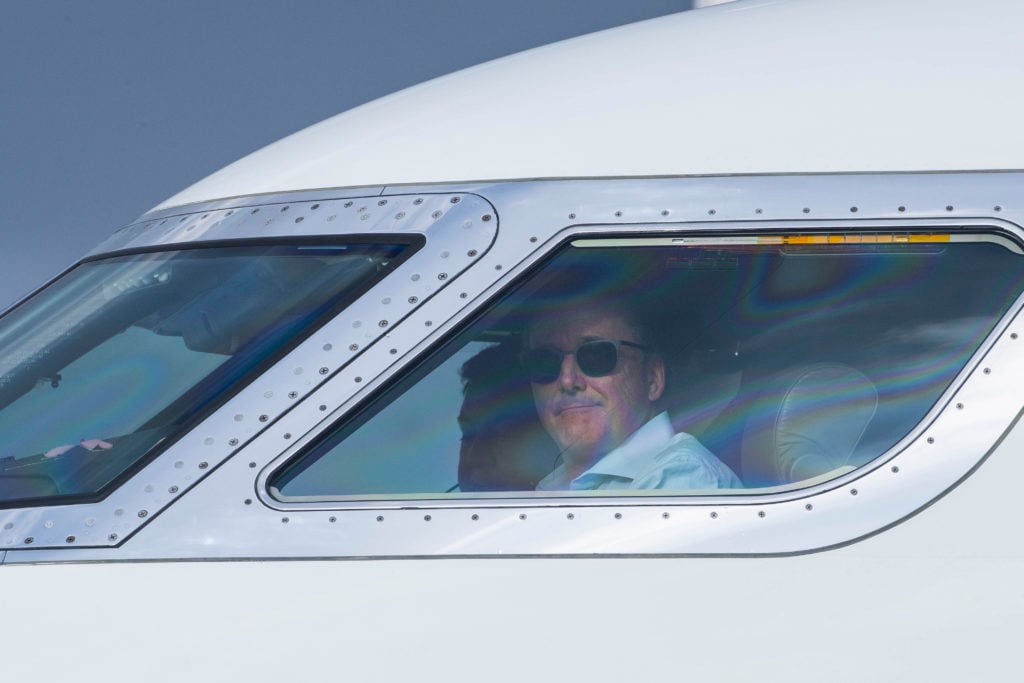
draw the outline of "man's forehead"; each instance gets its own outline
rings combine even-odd
[[[584,309],[564,312],[557,315],[552,314],[539,319],[527,328],[527,339],[533,345],[555,341],[579,342],[591,338],[610,338],[631,341],[635,331],[624,313],[613,310]]]

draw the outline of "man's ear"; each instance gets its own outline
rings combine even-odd
[[[647,367],[648,400],[651,402],[657,401],[662,395],[665,389],[666,377],[666,372],[664,360],[659,354],[652,354],[648,356]]]

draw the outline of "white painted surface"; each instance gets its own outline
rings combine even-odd
[[[166,201],[163,207],[236,195],[325,187],[517,178],[857,171],[960,170],[1024,167],[1024,141],[1019,122],[1024,74],[1019,29],[1024,23],[1024,4],[1010,0],[745,0],[605,31],[507,57],[416,86],[331,118],[252,154]]]
[[[253,681],[355,679],[362,681],[682,680],[733,681],[1016,681],[1019,677],[1010,656],[1024,627],[1024,542],[1004,522],[1018,516],[1019,483],[1024,475],[1024,429],[1018,428],[970,479],[921,514],[873,538],[835,551],[787,558],[397,560],[383,561],[98,564],[0,567],[4,672],[9,680],[156,681],[248,679]]]

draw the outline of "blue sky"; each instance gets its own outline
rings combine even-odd
[[[510,3],[459,0],[257,1],[245,3],[210,0],[98,0],[90,3],[77,0],[0,0],[0,161],[0,307],[5,307],[71,264],[109,234],[184,187],[244,155],[319,120],[415,83],[484,61],[565,38],[690,8],[691,0],[520,0]]]

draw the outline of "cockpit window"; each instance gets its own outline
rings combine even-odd
[[[0,319],[0,504],[39,499],[79,499],[97,495],[150,452],[227,397],[224,392],[267,359],[305,336],[316,322],[333,313],[381,277],[402,257],[409,244],[356,243],[352,244],[312,243],[280,245],[235,245],[108,257],[83,263]]]
[[[1024,265],[1018,247],[996,237],[907,234],[815,235],[720,238],[581,240],[563,248],[456,337],[269,479],[271,494],[286,502],[421,498],[716,494],[779,491],[833,478],[879,458],[912,431],[951,383],[1024,288]]]

